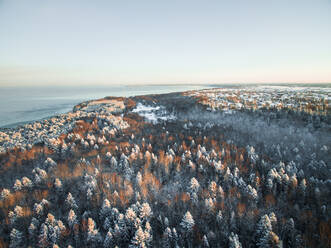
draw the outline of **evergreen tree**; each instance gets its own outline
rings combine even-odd
[[[143,248],[147,247],[146,243],[145,242],[145,234],[141,227],[139,225],[139,227],[135,233],[134,237],[133,238],[129,247],[134,248]]]
[[[209,248],[210,247],[209,244],[208,240],[205,234],[203,237],[203,247],[205,248]]]
[[[229,238],[229,248],[242,248],[242,246],[239,240],[239,239],[238,235],[233,233],[232,231]]]
[[[93,219],[92,218],[88,218],[87,227],[87,237],[86,241],[93,247],[98,247],[101,242],[102,242],[102,238],[99,232],[96,228],[96,225]]]
[[[78,207],[74,198],[70,192],[69,192],[65,201],[65,203],[68,209],[77,209]]]
[[[10,233],[10,243],[9,247],[12,248],[21,247],[23,242],[23,236],[22,232],[21,232],[16,229],[14,227]]]
[[[114,238],[111,231],[109,230],[106,235],[106,236],[104,240],[103,247],[106,248],[114,247]]]
[[[77,224],[77,218],[75,213],[74,210],[71,209],[68,214],[68,219],[67,217],[69,227],[72,228],[73,228],[74,225]]]
[[[268,215],[263,215],[260,220],[257,226],[256,236],[257,238],[257,246],[260,247],[268,247],[270,238],[270,232],[272,232],[272,225]]]
[[[172,233],[170,228],[168,227],[167,227],[164,232],[163,234],[162,241],[162,246],[165,248],[169,248],[171,247],[172,239]]]
[[[190,212],[188,211],[187,211],[184,216],[180,224],[180,225],[182,228],[184,232],[184,233],[188,233],[192,232],[193,228],[193,227],[195,224],[194,220]]]

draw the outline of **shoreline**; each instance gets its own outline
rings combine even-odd
[[[73,110],[74,106],[84,102],[109,96],[120,97],[130,97],[142,95],[162,93],[180,92],[192,89],[207,89],[211,87],[207,85],[195,85],[191,86],[183,85],[169,85],[169,88],[165,85],[153,85],[151,86],[143,85],[139,87],[123,86],[109,86],[83,87],[77,91],[75,87],[61,87],[22,87],[4,87],[8,90],[2,92],[4,95],[0,101],[0,106],[2,106],[4,111],[0,112],[1,120],[0,128],[14,128],[18,126],[31,123],[69,112]],[[39,115],[40,106],[44,105],[48,105],[54,110],[47,113],[43,108]],[[30,119],[25,119],[24,114],[29,113],[26,117]],[[20,90],[17,94],[16,90]],[[7,120],[4,116],[8,116]]]
[[[215,88],[163,94],[152,94],[129,97],[106,97],[83,102],[73,107],[73,111],[0,132],[1,212],[11,222],[5,222],[0,232],[7,243],[11,241],[13,226],[29,239],[26,230],[30,229],[29,223],[37,223],[35,233],[40,234],[46,225],[72,230],[74,223],[82,227],[88,222],[97,227],[99,241],[117,235],[114,241],[119,246],[127,247],[128,242],[134,238],[133,232],[123,240],[111,226],[124,220],[129,224],[134,216],[138,224],[147,220],[145,211],[152,222],[141,225],[154,237],[165,233],[158,226],[159,215],[168,218],[164,222],[179,230],[179,235],[183,235],[181,217],[191,220],[200,231],[207,226],[216,235],[209,235],[210,240],[226,240],[222,244],[226,247],[228,234],[219,233],[219,225],[227,227],[235,213],[238,220],[237,225],[248,234],[237,233],[240,239],[246,247],[256,244],[250,238],[256,231],[240,224],[247,220],[252,228],[264,220],[282,218],[287,222],[295,223],[298,233],[305,235],[301,230],[302,213],[295,209],[313,209],[313,226],[322,224],[326,217],[317,212],[330,204],[330,171],[327,166],[331,163],[329,155],[331,118],[329,103],[330,89],[268,86],[264,87],[228,88]],[[61,237],[57,243],[65,248],[69,242],[84,248],[88,242],[76,242],[74,236]],[[276,241],[286,240],[283,236],[284,230],[275,228]],[[38,237],[29,241],[33,247],[38,245],[42,239]],[[201,246],[200,236],[194,236],[196,246]],[[160,239],[155,239],[152,246],[161,247]],[[106,221],[111,210],[114,214],[114,220]],[[290,203],[299,197],[304,201],[297,201],[298,207]],[[136,227],[124,224],[124,231]],[[321,239],[310,239],[317,244]],[[74,222],[67,216],[76,216]],[[29,215],[21,214],[23,208]],[[319,201],[311,201],[315,195]],[[254,214],[257,208],[261,214]],[[283,209],[284,204],[291,206]],[[245,218],[250,213],[251,218]],[[274,206],[271,213],[270,206]]]
[[[271,86],[272,87],[294,87],[313,88],[317,88],[326,89],[331,88],[331,83],[289,83],[283,82],[285,83],[253,83],[247,84],[241,83],[237,83],[205,84],[207,85],[201,84],[193,84],[190,86],[197,86],[202,87],[206,87],[198,90],[203,90],[221,88],[227,89],[228,88],[241,88],[243,87],[248,88],[259,87],[263,86],[267,87]],[[18,127],[23,126],[27,124],[31,124],[37,121],[42,121],[63,114],[65,114],[71,111],[78,105],[84,102],[91,101],[95,100],[97,98],[92,98],[89,100],[85,100],[72,105],[71,106],[71,110],[67,111],[60,111],[59,113],[55,114],[48,115],[44,117],[22,121],[14,122],[3,125],[0,126],[0,131],[3,130],[14,129]],[[154,87],[177,86],[178,85],[169,84],[153,85],[155,84],[144,84],[143,87]],[[134,97],[147,95],[162,94],[168,94],[166,93],[159,93],[141,94],[137,92],[139,94],[127,96],[113,96],[116,97]],[[91,87],[83,86],[83,89],[100,89],[104,88],[106,89],[110,89],[109,87],[100,85],[99,86]],[[69,87],[63,86],[58,87],[41,87],[44,88],[59,88],[63,89],[70,88],[74,89],[76,87],[67,86]],[[167,93],[180,93],[185,91],[178,90],[179,91],[171,91]],[[19,88],[15,86],[5,87],[6,88]],[[183,86],[188,86],[184,84],[179,84],[178,86],[182,87]],[[133,87],[130,85],[126,85],[123,87]],[[110,96],[105,96],[100,98],[112,97]],[[118,88],[122,86],[115,86],[113,87]],[[39,85],[34,87],[39,88]],[[64,103],[59,103],[60,106]],[[31,111],[30,109],[26,111]],[[186,90],[187,91],[191,90]]]

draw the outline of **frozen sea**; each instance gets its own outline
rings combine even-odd
[[[72,110],[73,106],[83,101],[100,98],[107,96],[122,96],[126,97],[130,96],[150,94],[158,94],[182,91],[191,90],[210,88],[208,85],[140,85],[138,86],[123,86],[83,87],[67,87],[63,86],[55,87],[0,87],[0,127],[14,127],[20,124],[49,117],[55,115],[68,112]]]

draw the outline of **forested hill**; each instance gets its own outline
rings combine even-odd
[[[85,102],[75,106],[71,112],[11,129],[1,129],[0,136],[0,247],[228,247],[331,247],[331,170],[330,163],[331,133],[330,88],[278,87],[234,88],[229,87],[169,94],[140,96],[127,98],[111,97]]]

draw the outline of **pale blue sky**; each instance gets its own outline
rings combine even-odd
[[[203,83],[258,82],[331,82],[331,0],[260,0],[235,0],[221,1],[169,0],[165,1],[151,0],[114,1],[108,0],[0,0],[0,85],[102,84]]]

